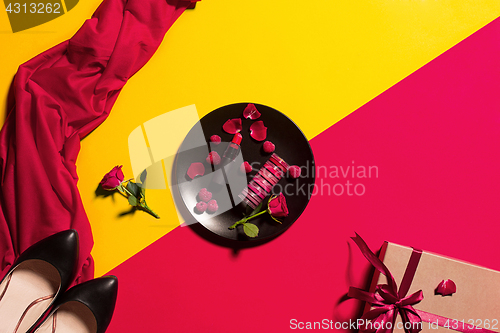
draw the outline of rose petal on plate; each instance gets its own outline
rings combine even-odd
[[[204,163],[196,162],[194,163],[192,163],[188,169],[187,174],[191,179],[193,179],[197,176],[203,176],[205,172],[205,168],[203,164]]]
[[[263,121],[257,121],[251,125],[250,128],[250,136],[254,139],[258,141],[262,141],[266,139],[267,133],[267,127],[265,127]]]
[[[453,295],[451,294],[456,293],[456,286],[454,282],[450,279],[446,279],[448,280],[442,280],[439,284],[435,290],[435,293],[444,296]]]
[[[254,104],[248,104],[246,108],[245,108],[243,112],[243,116],[244,118],[254,120],[260,117],[261,115],[261,114],[257,109]]]
[[[242,129],[242,122],[240,118],[236,118],[234,119],[230,119],[225,122],[223,126],[223,130],[228,133],[231,134],[235,134],[241,131]]]

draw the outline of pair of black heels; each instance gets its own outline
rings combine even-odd
[[[76,230],[68,230],[53,235],[40,241],[24,251],[0,283],[0,333],[104,333],[110,323],[116,301],[118,284],[115,276],[108,276],[88,281],[75,286],[67,291],[75,277],[76,264],[78,259],[78,236]]]

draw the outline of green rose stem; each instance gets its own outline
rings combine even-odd
[[[145,200],[137,200],[137,198],[136,197],[137,204],[134,206],[139,206],[156,218],[159,219],[160,217],[146,204]],[[135,198],[135,197],[127,188],[120,184],[117,188],[121,194],[122,194],[126,197],[130,197],[131,196]],[[127,193],[128,195],[128,196],[126,195]]]
[[[268,212],[267,210],[264,210],[260,212],[250,216],[244,218],[236,222],[231,226],[228,228],[231,229],[231,230],[237,227],[238,225],[246,223],[249,220],[253,218]]]

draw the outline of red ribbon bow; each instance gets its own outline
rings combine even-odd
[[[387,284],[378,284],[374,293],[364,291],[354,287],[350,287],[348,296],[354,298],[371,303],[375,308],[364,314],[361,318],[363,320],[364,326],[360,328],[360,332],[379,333],[388,333],[393,331],[397,314],[401,315],[403,323],[403,327],[407,333],[419,333],[422,329],[422,321],[416,310],[412,306],[423,300],[423,292],[420,290],[408,296],[406,296],[412,282],[422,251],[414,249],[403,278],[399,291],[391,273],[381,260],[370,250],[362,238],[356,232],[356,236],[352,238],[368,261],[382,274],[386,276],[387,280]]]

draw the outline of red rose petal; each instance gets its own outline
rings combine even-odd
[[[244,118],[254,120],[260,117],[261,115],[261,114],[257,109],[254,104],[248,104],[246,108],[245,108],[243,112],[243,116]]]
[[[236,118],[234,119],[230,119],[225,122],[223,126],[223,130],[228,133],[231,134],[235,134],[241,131],[242,129],[242,122],[240,118]]]
[[[267,133],[267,127],[265,127],[263,121],[257,121],[251,125],[250,128],[250,136],[254,139],[258,141],[262,141],[266,139]]]
[[[452,280],[448,279],[446,280],[442,280],[439,284],[435,291],[436,294],[440,294],[443,296],[451,295],[454,293],[456,293],[456,286],[454,282]]]
[[[197,176],[203,176],[205,172],[205,168],[203,164],[204,163],[196,162],[194,163],[192,163],[188,169],[187,174],[191,179],[193,179]]]

